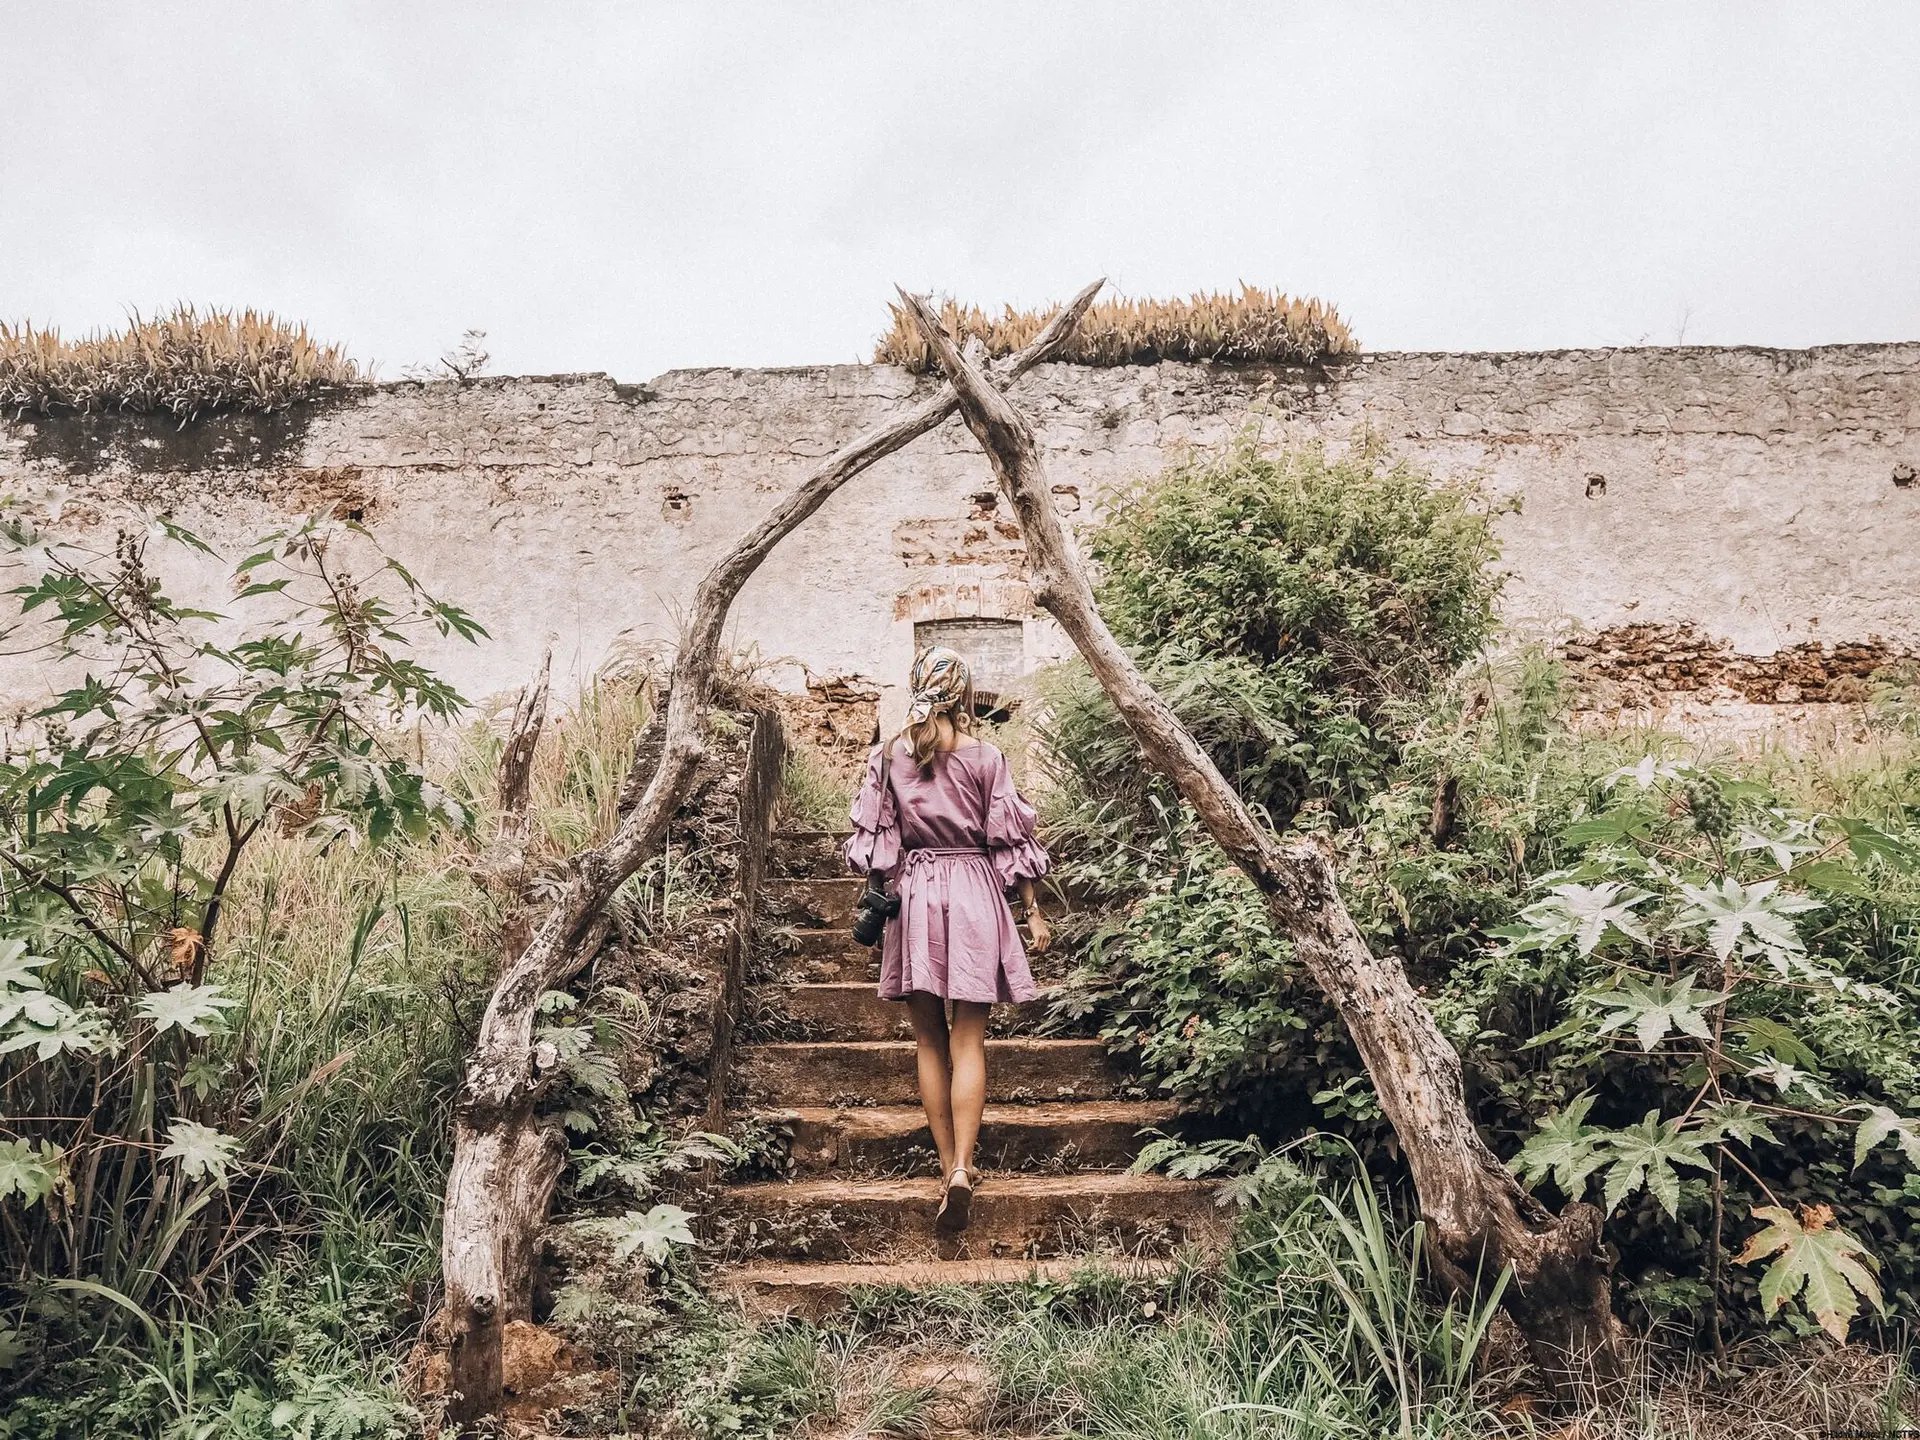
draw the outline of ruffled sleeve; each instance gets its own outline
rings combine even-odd
[[[883,794],[881,786],[882,747],[875,747],[871,754],[864,781],[852,804],[850,816],[854,829],[844,846],[845,859],[852,870],[859,874],[874,870],[890,873],[900,861],[901,837],[897,801],[890,783]]]
[[[1035,837],[1036,810],[1018,794],[1005,755],[994,749],[990,762],[990,787],[987,812],[986,841],[990,856],[1003,883],[1010,886],[1020,879],[1039,879],[1048,872],[1051,863],[1048,853]]]

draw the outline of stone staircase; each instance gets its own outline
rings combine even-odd
[[[1099,1255],[1110,1268],[1136,1273],[1166,1270],[1181,1246],[1217,1244],[1226,1226],[1209,1184],[1127,1173],[1145,1127],[1169,1128],[1177,1118],[1173,1105],[1146,1099],[1096,1040],[1037,1037],[1029,1032],[1036,1015],[1001,1006],[988,1042],[989,1094],[976,1161],[984,1173],[964,1235],[937,1237],[938,1165],[918,1100],[905,1007],[877,998],[878,952],[855,945],[848,926],[862,882],[845,874],[837,834],[785,831],[776,835],[762,898],[770,921],[735,1059],[735,1114],[788,1134],[789,1179],[728,1186],[723,1203],[741,1258],[727,1278],[755,1311],[820,1315],[860,1286],[924,1287],[1066,1277]]]

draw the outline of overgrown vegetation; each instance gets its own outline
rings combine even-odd
[[[416,718],[455,715],[459,698],[406,656],[412,632],[477,633],[350,526],[310,521],[269,537],[241,562],[225,622],[178,603],[155,580],[149,549],[199,543],[165,522],[90,555],[13,510],[3,525],[23,644],[66,657],[69,689],[10,729],[0,779],[0,1436],[403,1436],[433,1426],[431,1367],[413,1349],[434,1306],[448,1108],[507,913],[556,859],[609,832],[651,696],[643,677],[598,683],[553,724],[537,758],[526,837],[503,847],[492,799],[499,739],[478,726],[430,755]],[[1920,771],[1906,677],[1886,676],[1871,745],[1739,763],[1656,738],[1569,731],[1553,666],[1530,654],[1493,664],[1490,521],[1473,490],[1440,486],[1370,450],[1263,454],[1246,443],[1121,496],[1092,538],[1105,610],[1236,784],[1275,821],[1324,831],[1369,941],[1402,956],[1463,1054],[1475,1116],[1529,1185],[1607,1207],[1623,1308],[1651,1338],[1632,1405],[1585,1421],[1588,1435],[1764,1434],[1901,1423],[1898,1341],[1920,1291]],[[893,1368],[902,1354],[958,1355],[977,1365],[995,1424],[1096,1436],[1525,1434],[1525,1377],[1511,1380],[1491,1305],[1451,1309],[1423,1286],[1392,1144],[1355,1055],[1248,886],[1138,758],[1098,691],[1070,669],[1049,680],[1043,756],[1053,779],[1049,836],[1092,909],[1074,920],[1078,970],[1056,1007],[1140,1062],[1150,1083],[1217,1117],[1220,1138],[1149,1143],[1144,1163],[1222,1177],[1247,1210],[1228,1256],[1177,1275],[861,1299],[849,1325],[755,1325],[701,1288],[697,1172],[751,1160],[752,1137],[691,1134],[648,1100],[675,1018],[672,937],[714,898],[701,856],[679,842],[620,891],[610,946],[587,983],[542,998],[539,1038],[562,1062],[549,1103],[574,1137],[557,1239],[565,1282],[540,1311],[573,1348],[572,1368],[528,1403],[580,1433],[774,1437],[831,1417],[863,1434],[940,1430],[948,1382]],[[782,824],[841,824],[845,788],[803,751],[788,772]],[[1272,1151],[1313,1130],[1296,1148],[1336,1178],[1314,1181]],[[717,714],[716,751],[745,736]]]
[[[1553,668],[1524,657],[1497,670],[1474,658],[1491,631],[1485,519],[1461,496],[1360,453],[1336,464],[1314,451],[1263,460],[1244,448],[1176,470],[1111,510],[1091,545],[1104,564],[1103,607],[1237,785],[1276,820],[1321,829],[1338,850],[1349,904],[1375,944],[1401,954],[1463,1052],[1477,1118],[1529,1184],[1604,1204],[1620,1258],[1621,1298],[1640,1321],[1690,1327],[1710,1349],[1770,1329],[1783,1336],[1908,1311],[1920,1282],[1910,1237],[1920,1192],[1915,1056],[1920,1054],[1919,759],[1895,746],[1831,784],[1789,764],[1740,765],[1632,737],[1580,736],[1561,727]],[[1164,1089],[1277,1138],[1309,1125],[1347,1136],[1390,1175],[1394,1145],[1347,1039],[1265,921],[1264,906],[1164,788],[1127,767],[1127,742],[1087,681],[1070,671],[1056,679],[1048,751],[1059,786],[1051,807],[1072,880],[1101,899],[1099,914],[1079,922],[1080,969],[1055,1004],[1062,1019],[1091,1018]]]
[[[1095,366],[1118,366],[1173,361],[1310,365],[1358,352],[1359,344],[1332,306],[1317,299],[1298,299],[1249,285],[1234,293],[1203,293],[1181,300],[1110,298],[1091,306],[1060,357],[1063,362]],[[998,316],[948,300],[941,311],[944,325],[963,344],[979,338],[995,358],[1016,352],[1030,342],[1058,312],[1058,306],[1036,311],[1018,311],[1009,306]],[[936,370],[933,357],[909,315],[898,306],[891,306],[891,328],[875,343],[874,364],[898,364],[917,374]]]
[[[62,662],[75,684],[11,731],[0,773],[0,1203],[10,1386],[25,1393],[7,1415],[14,1434],[158,1433],[219,1415],[235,1434],[263,1433],[316,1405],[359,1419],[336,1434],[379,1433],[405,1422],[389,1342],[424,1305],[436,1265],[433,1232],[444,1162],[445,1106],[464,1046],[458,1009],[484,956],[487,898],[443,857],[471,817],[388,733],[397,715],[452,716],[458,697],[404,654],[414,630],[479,634],[463,612],[428,595],[349,527],[314,520],[267,537],[235,567],[235,629],[168,596],[148,560],[149,543],[206,550],[169,523],[119,534],[109,555],[64,543],[14,506],[0,524],[21,617],[9,632]]]
[[[0,1388],[9,1395],[0,1435],[373,1435],[416,1433],[425,1420],[402,1365],[435,1304],[450,1105],[499,943],[502,913],[522,879],[612,827],[620,785],[650,705],[645,677],[598,682],[551,729],[533,767],[530,830],[502,853],[493,804],[499,737],[478,727],[428,751],[418,718],[455,715],[458,697],[406,657],[411,632],[478,633],[463,613],[428,596],[352,526],[312,520],[266,538],[242,561],[225,621],[176,602],[155,578],[160,550],[205,548],[171,525],[122,532],[107,555],[65,543],[16,505],[0,528],[20,615],[10,639],[64,661],[71,688],[11,725],[0,773]],[[572,1186],[606,1208],[616,1244],[672,1245],[684,1231],[660,1199],[625,1216],[634,1197],[699,1154],[635,1113],[616,1059],[657,1017],[648,997],[608,984],[582,996],[549,996],[544,1039],[562,1053],[567,1081],[554,1094],[583,1138]],[[677,850],[637,877],[617,903],[622,935],[661,933],[704,900]]]
[[[747,1435],[791,1432],[757,1427],[812,1421],[814,1433],[867,1435],[952,1433],[1069,1434],[1096,1440],[1244,1440],[1279,1435],[1306,1439],[1581,1434],[1596,1440],[1697,1437],[1786,1440],[1826,1428],[1874,1433],[1910,1422],[1914,1395],[1898,1358],[1849,1347],[1795,1363],[1764,1344],[1748,1377],[1734,1381],[1687,1357],[1647,1350],[1629,1402],[1580,1417],[1535,1415],[1519,1342],[1492,1297],[1468,1308],[1441,1300],[1423,1280],[1420,1227],[1400,1224],[1362,1170],[1346,1181],[1311,1175],[1280,1156],[1242,1148],[1251,1164],[1232,1189],[1243,1209],[1224,1256],[1185,1256],[1168,1275],[1144,1274],[1094,1259],[1072,1279],[977,1288],[856,1292],[849,1316],[825,1328],[792,1321],[744,1337],[708,1315],[695,1331],[730,1338],[703,1346],[735,1397],[718,1418]],[[697,1436],[713,1409],[684,1403],[673,1415]]]
[[[778,823],[785,829],[832,831],[845,828],[852,797],[852,788],[813,747],[800,745],[791,750],[783,771]]]
[[[124,330],[100,332],[70,342],[54,329],[0,322],[0,411],[42,414],[161,411],[183,420],[222,410],[278,410],[328,387],[358,382],[366,377],[340,346],[316,343],[303,326],[266,312],[205,310],[183,305],[156,317],[132,316]]]

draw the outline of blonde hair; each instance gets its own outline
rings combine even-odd
[[[948,717],[958,733],[971,733],[974,723],[974,689],[970,676],[965,683],[959,697],[934,708],[924,720],[909,722],[899,736],[907,741],[911,756],[923,774],[930,773],[934,756],[938,751],[940,737],[939,720],[943,715]]]

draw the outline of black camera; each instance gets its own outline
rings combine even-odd
[[[852,931],[855,941],[864,946],[874,946],[882,941],[886,921],[898,913],[901,904],[900,897],[886,892],[883,878],[876,872],[869,872],[867,887],[857,902]]]

